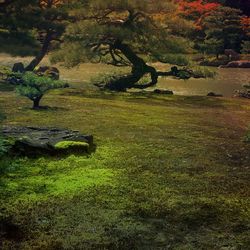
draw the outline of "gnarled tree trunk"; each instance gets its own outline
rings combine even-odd
[[[117,50],[119,50],[129,61],[132,65],[132,69],[130,74],[122,76],[116,80],[112,81],[104,86],[103,87],[110,90],[119,91],[124,91],[129,88],[138,88],[143,89],[152,86],[156,84],[158,79],[158,75],[157,72],[154,67],[152,67],[146,64],[143,59],[136,55],[132,49],[126,44],[123,43],[119,40],[118,40],[113,44],[112,49]],[[151,77],[151,82],[150,82],[146,84],[137,84],[137,83],[144,75],[149,73]]]
[[[37,55],[30,63],[25,69],[27,71],[34,71],[35,67],[40,63],[47,53],[49,49],[52,39],[52,34],[49,32],[48,32],[45,37],[45,39],[43,43],[42,47],[40,51]]]
[[[185,68],[179,69],[175,66],[172,67],[170,71],[160,72],[162,71],[157,71],[154,67],[147,65],[143,59],[136,55],[136,53],[126,44],[119,40],[116,40],[112,46],[111,45],[111,50],[119,50],[127,59],[131,63],[132,67],[131,73],[127,75],[121,76],[111,80],[109,83],[99,83],[95,85],[102,89],[106,89],[114,91],[125,91],[128,89],[133,88],[144,89],[156,85],[158,81],[158,76],[171,76],[175,77],[179,79],[188,79],[192,77],[198,78],[203,77],[194,73],[192,70]],[[139,80],[146,74],[149,74],[151,78],[150,82],[143,84],[138,84]]]

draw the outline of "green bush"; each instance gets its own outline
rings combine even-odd
[[[0,132],[0,160],[8,151],[10,146],[10,142],[3,137],[1,133],[1,130]],[[1,112],[0,115],[0,125],[2,121],[5,117]],[[1,166],[1,162],[0,164]]]
[[[250,54],[250,41],[243,41],[242,44],[242,48],[241,53],[244,54]]]
[[[0,158],[2,157],[8,152],[10,145],[9,141],[8,141],[5,139],[0,135]]]
[[[244,141],[248,143],[250,143],[250,132],[249,130],[245,137]]]
[[[214,78],[216,76],[216,72],[206,67],[197,67],[199,66],[195,67],[194,66],[193,71],[196,77],[212,78]]]
[[[161,56],[162,60],[168,62],[169,64],[181,66],[186,66],[190,64],[190,60],[189,59],[186,55],[178,54],[167,54],[163,56]]]
[[[32,72],[25,72],[21,77],[21,84],[18,85],[16,89],[17,93],[28,98],[33,101],[33,108],[39,108],[40,102],[40,101],[45,93],[52,89],[63,88],[68,87],[68,84],[62,81],[56,80],[51,79],[50,77],[40,76],[39,76]]]
[[[10,73],[11,75],[11,68],[1,65],[0,66],[0,75],[2,78],[8,76]]]
[[[121,78],[124,74],[121,74],[121,72],[117,72],[115,71],[110,73],[104,74],[100,74],[90,79],[91,84],[98,86],[98,87],[105,86]]]

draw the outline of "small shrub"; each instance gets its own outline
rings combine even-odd
[[[7,154],[8,149],[8,145],[7,141],[3,138],[1,134],[0,135],[0,159],[6,152]],[[0,124],[1,122],[4,118],[5,118],[3,114],[0,113]]]
[[[206,67],[197,67],[193,68],[193,71],[194,73],[197,78],[201,77],[206,78],[214,78],[216,76],[216,72],[211,70]]]
[[[249,130],[245,137],[244,141],[248,143],[250,143],[250,132]]]
[[[92,80],[90,80],[91,84],[92,84],[96,86],[101,87],[108,85],[113,82],[121,78],[124,74],[121,74],[121,72],[113,72],[105,74],[100,74],[90,79]]]
[[[242,48],[241,53],[244,54],[250,54],[250,41],[243,41],[242,44]]]
[[[8,151],[9,147],[9,144],[7,140],[5,140],[0,134],[0,158],[4,156]]]
[[[3,79],[8,76],[11,72],[11,69],[8,67],[4,66],[0,66],[0,77]]]
[[[52,89],[62,88],[69,87],[67,86],[69,85],[62,81],[54,80],[48,77],[43,76],[39,76],[31,72],[26,72],[21,76],[22,82],[18,85],[16,89],[17,93],[28,98],[33,101],[33,108],[36,109],[40,108],[40,101],[45,93]]]
[[[163,61],[165,61],[173,65],[184,66],[186,66],[190,64],[189,58],[185,55],[179,54],[167,54],[163,56],[161,56]]]

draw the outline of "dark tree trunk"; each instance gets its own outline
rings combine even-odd
[[[43,96],[42,95],[33,99],[33,109],[39,109],[40,107],[40,100],[41,100]]]
[[[158,75],[157,72],[154,67],[152,67],[146,64],[143,59],[136,55],[132,49],[126,44],[122,43],[121,41],[117,40],[114,44],[112,48],[112,49],[119,50],[129,61],[132,65],[132,69],[130,74],[126,75],[123,76],[117,79],[112,81],[104,86],[104,88],[105,88],[116,91],[124,91],[128,88],[138,88],[143,89],[152,86],[156,84],[158,79]],[[137,84],[137,82],[146,74],[150,74],[151,78],[151,82],[150,82],[146,84]]]
[[[47,53],[49,49],[52,39],[52,35],[49,31],[46,35],[45,39],[43,43],[43,45],[39,53],[30,63],[25,69],[27,71],[33,71],[35,68],[42,60]]]
[[[117,40],[110,49],[113,50],[118,50],[128,59],[132,66],[132,69],[130,74],[118,77],[113,79],[108,83],[100,83],[96,84],[99,88],[104,89],[115,91],[125,91],[128,89],[133,88],[144,89],[156,85],[158,81],[158,76],[171,76],[175,77],[179,79],[188,79],[191,77],[199,78],[204,76],[195,74],[192,70],[186,69],[188,68],[179,69],[175,66],[172,67],[170,71],[162,72],[157,70],[153,67],[146,64],[143,59],[136,55],[132,49],[128,45],[121,42],[121,41]],[[149,74],[151,78],[150,82],[143,84],[138,84],[139,80],[146,74]]]

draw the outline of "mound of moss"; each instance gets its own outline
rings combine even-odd
[[[73,141],[60,141],[62,142],[58,142],[54,147],[56,150],[66,152],[64,153],[77,152],[79,153],[84,152],[88,152],[90,147],[90,145],[89,144],[85,142]]]
[[[90,135],[84,135],[77,131],[73,131],[55,128],[24,127],[17,127],[5,126],[3,129],[3,137],[14,142],[12,148],[11,146],[10,152],[16,154],[20,154],[30,156],[34,156],[43,154],[56,155],[60,153],[70,154],[71,153],[78,153],[80,154],[89,153],[91,148],[93,148],[93,137]]]

